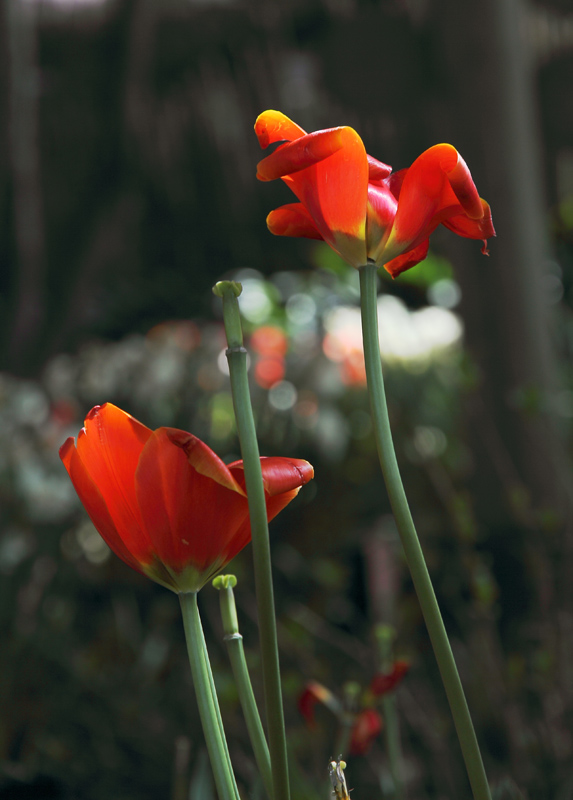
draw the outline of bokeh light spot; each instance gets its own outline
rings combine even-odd
[[[317,307],[315,302],[309,294],[298,293],[291,296],[286,304],[286,312],[289,320],[294,326],[303,327],[313,322],[317,313]]]
[[[269,391],[269,402],[272,407],[279,411],[286,411],[292,408],[296,403],[298,395],[296,388],[290,381],[283,380],[273,386]]]

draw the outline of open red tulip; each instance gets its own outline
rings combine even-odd
[[[350,264],[358,268],[370,261],[384,267],[394,277],[423,260],[427,255],[430,235],[440,223],[461,236],[484,241],[482,252],[487,253],[487,239],[495,235],[489,205],[480,198],[466,163],[451,144],[439,144],[431,147],[416,159],[410,168],[393,173],[391,167],[369,156],[359,135],[351,127],[337,127],[308,134],[280,111],[264,111],[257,119],[255,129],[261,148],[280,143],[273,153],[258,163],[257,176],[263,182],[280,178],[290,187],[300,202],[288,204],[271,212],[267,218],[268,228],[277,235],[323,239]]]
[[[69,438],[60,449],[60,455],[75,488],[94,525],[111,549],[130,566],[177,593],[197,591],[232,559],[252,538],[242,460],[226,466],[209,447],[190,433],[165,427],[153,431],[110,403],[91,409],[76,440]],[[304,460],[273,457],[261,459],[268,520],[277,515],[313,476],[313,467]]]

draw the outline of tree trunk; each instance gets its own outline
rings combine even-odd
[[[454,242],[458,279],[462,286],[468,349],[477,362],[483,383],[476,402],[478,419],[485,420],[482,441],[484,460],[478,467],[490,472],[490,480],[482,482],[482,512],[492,524],[502,524],[512,510],[528,514],[528,501],[518,489],[525,487],[532,509],[552,511],[558,518],[567,519],[571,502],[570,468],[559,439],[558,421],[553,412],[556,387],[556,358],[551,339],[551,289],[554,281],[547,238],[542,163],[532,61],[524,38],[526,6],[519,0],[483,0],[477,13],[468,16],[468,6],[452,0],[442,0],[438,25],[441,32],[441,59],[450,93],[439,121],[442,138],[445,118],[454,142],[470,165],[481,195],[491,202],[497,238],[490,242],[491,257],[485,259],[465,242]]]

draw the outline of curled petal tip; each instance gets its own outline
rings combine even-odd
[[[106,403],[102,405],[97,405],[92,408],[87,414],[85,418],[85,422],[91,420],[98,416],[98,414],[108,405]]]
[[[257,180],[261,181],[262,182],[269,182],[271,179],[267,177],[261,172],[259,170],[259,165],[257,165],[257,171],[256,176]],[[260,161],[259,164],[261,163]]]
[[[269,231],[275,235],[289,236],[294,237],[301,237],[322,240],[323,238],[311,216],[302,203],[293,203],[279,208],[269,213],[266,220]]]
[[[191,450],[193,446],[198,440],[194,435],[183,430],[172,428],[165,428],[164,430],[167,438],[171,443],[179,447],[187,452],[187,450]]]
[[[302,485],[307,483],[314,478],[314,469],[312,465],[308,462],[304,460],[297,460],[292,462],[293,463],[300,476]]]
[[[256,120],[254,127],[255,132],[261,148],[264,149],[269,146],[269,138],[267,130],[262,119],[264,112],[260,115],[259,115]]]
[[[325,160],[339,151],[346,145],[351,137],[347,132],[352,129],[339,127],[316,132],[292,139],[279,147],[270,155],[257,164],[257,177],[261,180],[273,180],[286,177],[311,167]],[[353,130],[352,134],[357,135]]]
[[[450,169],[445,168],[452,188],[464,210],[469,218],[475,220],[483,219],[485,211],[468,167],[465,161],[452,145],[448,145],[456,156],[456,162]]]
[[[303,486],[314,478],[314,469],[312,465],[305,460],[299,459],[288,459],[288,461],[292,467],[293,473],[293,487],[297,485],[299,486]]]
[[[75,448],[75,441],[74,437],[69,437],[61,446],[59,449],[59,456],[61,460],[65,463],[66,459],[67,459],[71,449]]]
[[[313,467],[306,460],[275,457],[262,457],[261,466],[266,493],[271,497],[298,489],[313,479],[314,475]]]
[[[260,145],[263,150],[271,144],[281,141],[292,141],[305,135],[305,131],[281,112],[274,110],[268,110],[261,113],[257,118],[254,128]]]

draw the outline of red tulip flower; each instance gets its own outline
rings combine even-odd
[[[379,673],[374,676],[369,687],[372,694],[377,697],[382,696],[394,690],[400,683],[410,668],[410,662],[403,660],[397,660],[393,665],[390,673]]]
[[[374,741],[379,735],[383,726],[383,722],[379,713],[374,709],[368,708],[360,712],[357,716],[352,729],[349,750],[350,754],[356,756],[366,754],[369,750]]]
[[[409,168],[393,173],[391,167],[367,155],[361,137],[351,127],[337,127],[308,134],[281,112],[268,110],[258,117],[254,128],[262,148],[281,142],[273,153],[258,163],[257,177],[264,182],[280,178],[292,189],[300,202],[283,206],[269,213],[267,223],[271,232],[278,235],[324,240],[350,264],[358,268],[370,261],[384,267],[394,277],[423,260],[427,255],[430,235],[440,223],[461,236],[484,241],[482,252],[486,253],[487,238],[495,235],[489,205],[480,198],[466,163],[453,146],[446,144],[435,145],[419,156]]]
[[[325,705],[335,715],[340,716],[342,712],[342,706],[340,702],[331,691],[321,684],[315,681],[310,681],[306,685],[304,690],[298,700],[298,707],[301,714],[306,721],[309,727],[314,729],[316,727],[315,712],[315,705],[320,702]]]
[[[210,448],[190,433],[165,427],[152,431],[112,404],[108,403],[91,410],[77,439],[69,438],[60,449],[60,455],[75,488],[94,525],[111,549],[132,568],[178,593],[196,592],[231,560],[251,539],[248,506],[242,461],[226,466]],[[261,459],[268,520],[277,515],[313,476],[313,467],[304,460],[273,457]]]

